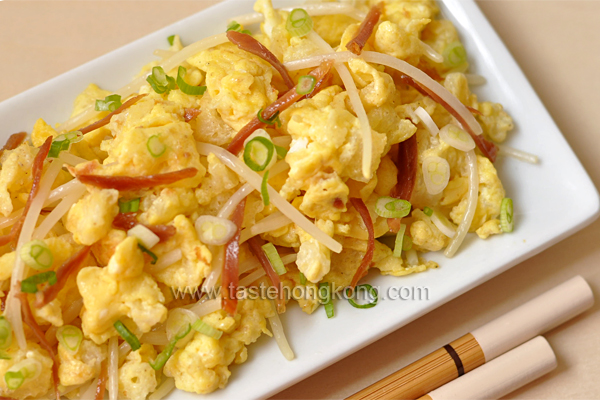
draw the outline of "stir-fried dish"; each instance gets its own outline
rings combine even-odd
[[[147,65],[131,83],[115,92],[91,84],[76,98],[71,119],[53,127],[40,118],[30,132],[11,135],[0,156],[0,276],[3,314],[0,318],[0,394],[3,398],[160,399],[175,388],[204,395],[227,385],[231,365],[246,362],[250,345],[263,334],[274,337],[286,358],[295,358],[278,315],[296,303],[305,313],[322,312],[328,317],[361,317],[336,315],[331,292],[367,290],[371,302],[348,300],[359,309],[377,305],[377,290],[367,284],[370,269],[398,277],[439,267],[424,254],[439,251],[452,258],[470,231],[482,239],[513,230],[512,200],[507,196],[493,164],[499,152],[535,162],[535,157],[501,145],[514,123],[500,104],[479,100],[470,87],[485,82],[482,76],[468,74],[468,56],[452,23],[441,18],[435,1],[368,1],[309,3],[303,8],[276,10],[269,0],[257,0],[254,13],[223,22],[223,32],[184,47],[176,34],[167,38],[171,48],[154,52],[160,59]]]

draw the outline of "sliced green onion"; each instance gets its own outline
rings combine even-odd
[[[227,31],[235,31],[246,34],[251,35],[251,32],[248,30],[242,29],[242,26],[238,23],[235,21],[233,21],[227,25]]]
[[[49,271],[34,275],[28,278],[21,281],[21,291],[25,293],[37,293],[38,289],[37,286],[46,283],[53,285],[57,283],[57,277],[55,271]]]
[[[165,72],[162,67],[158,66],[154,66],[151,73],[146,79],[156,93],[160,94],[167,93],[172,90],[176,88],[176,82],[174,77],[168,76]]]
[[[191,325],[198,320],[198,316],[190,310],[183,308],[175,308],[170,310],[165,326],[166,336],[168,341],[172,340],[179,335]],[[184,343],[179,342],[177,347],[181,347],[192,339],[192,335],[190,335]]]
[[[178,341],[185,337],[189,333],[191,329],[191,325],[187,323],[187,326],[181,329],[180,334],[176,335],[174,339],[172,339],[162,352],[157,356],[155,360],[148,362],[154,370],[158,370],[163,367],[171,356]]]
[[[401,218],[406,216],[410,213],[411,207],[411,203],[405,200],[400,199],[396,199],[388,196],[378,198],[376,205],[375,210],[378,215],[385,218]]]
[[[12,328],[10,323],[4,316],[0,316],[0,349],[4,350],[11,346],[12,340]]]
[[[319,289],[318,293],[321,304],[323,304],[328,318],[332,318],[334,315],[334,309],[332,299],[331,291],[331,287],[328,282],[323,282],[319,284]]]
[[[503,198],[501,205],[501,212],[500,219],[501,227],[502,231],[507,233],[512,232],[514,227],[513,210],[513,202],[511,198]]]
[[[298,83],[296,87],[296,92],[301,95],[305,95],[311,93],[313,90],[316,84],[316,78],[312,76],[308,75],[304,75],[299,78]]]
[[[185,82],[184,78],[187,72],[186,68],[180,66],[178,70],[177,85],[182,92],[188,95],[203,95],[208,87],[205,86],[193,86]]]
[[[52,143],[47,157],[50,158],[58,158],[59,155],[61,151],[68,151],[70,144],[70,142],[65,140],[58,140],[54,139]]]
[[[443,52],[444,62],[445,65],[452,68],[460,66],[464,64],[467,60],[467,56],[466,51],[461,43],[457,41],[458,42],[453,42],[447,45]]]
[[[265,206],[269,206],[270,202],[270,199],[268,191],[268,185],[269,171],[266,171],[264,174],[261,185],[261,193],[263,200],[263,202]]]
[[[22,246],[20,250],[20,257],[27,266],[36,270],[41,271],[49,269],[53,263],[53,254],[45,242],[41,240],[33,240]]]
[[[406,234],[403,242],[402,249],[404,251],[408,251],[412,249],[412,239],[410,236],[406,236]]]
[[[281,122],[279,118],[279,111],[278,111],[269,119],[265,119],[262,114],[264,109],[260,109],[258,113],[257,112],[257,117],[259,121],[268,125],[275,125],[275,124],[279,127],[281,127]]]
[[[173,46],[175,37],[175,35],[172,35],[167,37],[167,40],[170,46]]]
[[[158,257],[151,251],[142,245],[138,243],[138,248],[144,253],[148,254],[151,258],[152,259],[151,264],[156,264]]]
[[[284,159],[286,156],[288,152],[288,150],[283,147],[275,145],[275,149],[277,154],[278,159]]]
[[[192,329],[196,330],[196,331],[201,333],[214,339],[219,340],[221,337],[223,333],[222,331],[216,329],[210,325],[204,322],[200,319],[199,319],[192,324]]]
[[[356,308],[362,309],[366,309],[371,308],[376,306],[378,302],[378,294],[377,290],[368,284],[361,284],[356,287],[352,295],[356,294],[361,288],[365,288],[370,295],[374,299],[369,303],[363,304],[359,304],[355,302],[353,298],[349,294],[350,288],[347,289],[348,300],[351,305]]]
[[[287,271],[275,247],[272,243],[267,243],[262,246],[262,248],[272,265],[274,269],[279,275],[284,275]]]
[[[423,211],[427,216],[431,217],[433,213],[433,209],[432,209],[429,207],[425,207],[423,210]]]
[[[198,218],[195,223],[196,232],[197,232],[200,239],[203,243],[211,245],[225,245],[235,234],[238,230],[237,226],[231,221],[224,218],[221,218],[208,215],[203,215]]]
[[[296,8],[291,11],[287,19],[286,24],[286,28],[288,32],[291,36],[303,36],[308,34],[313,28],[313,22],[310,16],[305,10],[300,8]]]
[[[241,29],[241,25],[235,21],[232,21],[228,24],[226,32],[227,31],[238,31]]]
[[[48,157],[53,158],[57,158],[61,151],[68,151],[71,144],[79,142],[83,139],[83,134],[79,131],[73,131],[63,134],[62,134],[53,139],[50,150],[49,149]]]
[[[273,158],[275,151],[275,145],[268,139],[258,135],[247,143],[244,149],[244,161],[252,170],[257,172],[265,170],[270,164]]]
[[[13,390],[17,389],[27,380],[36,380],[40,375],[43,369],[41,362],[33,358],[26,358],[18,362],[17,362],[10,367],[5,374],[5,380],[9,389]]]
[[[62,138],[69,141],[71,144],[80,142],[83,138],[83,134],[79,131],[73,131],[57,136],[58,137],[54,140],[62,140]]]
[[[78,351],[80,346],[83,339],[83,335],[82,331],[78,328],[74,326],[70,325],[66,325],[59,328],[56,333],[56,337],[60,344],[72,354],[74,354]]]
[[[118,205],[119,204],[120,213],[138,212],[140,203],[140,198],[136,198],[128,201],[123,201],[125,200],[119,199]]]
[[[406,225],[402,224],[401,225],[396,237],[393,253],[393,256],[397,258],[401,258],[403,247],[404,238],[405,238]]]
[[[134,351],[138,350],[141,346],[138,338],[119,320],[114,323],[114,327],[122,338],[130,345],[132,350]]]
[[[108,111],[113,112],[117,110],[122,104],[121,100],[121,96],[117,94],[106,96],[104,100],[96,100],[95,105],[95,111]]]
[[[321,282],[323,283],[319,283],[319,291],[318,293],[321,304],[326,304],[330,302],[331,302],[332,298],[331,293],[331,288],[328,282]]]
[[[155,158],[159,157],[164,154],[166,150],[166,146],[163,144],[158,135],[152,135],[147,141],[147,148],[151,155]]]
[[[305,285],[307,284],[307,280],[305,276],[302,272],[299,272],[300,282],[301,285]]]
[[[4,376],[7,387],[11,390],[16,390],[20,388],[24,382],[25,381],[25,377],[24,377],[22,372],[20,371],[7,371]]]
[[[142,224],[137,224],[132,228],[127,231],[127,236],[131,236],[136,238],[141,245],[146,249],[151,249],[160,242],[160,237],[147,227]]]

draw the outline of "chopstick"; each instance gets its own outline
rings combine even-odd
[[[531,382],[556,368],[557,362],[554,352],[545,338],[538,336],[472,371],[419,398],[419,400],[448,400],[452,399],[471,400],[484,399],[488,400],[497,399]]]
[[[591,289],[585,280],[580,275],[575,277],[529,301],[500,317],[488,323],[381,380],[347,398],[347,400],[416,399],[455,379],[531,339],[563,323],[591,307],[594,301]]]

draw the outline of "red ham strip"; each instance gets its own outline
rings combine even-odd
[[[304,95],[298,94],[295,87],[287,92],[276,101],[267,107],[265,109],[262,114],[264,120],[268,120],[274,117],[277,112],[282,112],[298,101],[305,97]],[[263,128],[267,125],[262,122],[256,117],[240,130],[229,145],[227,150],[234,154],[239,153],[242,149],[244,141],[257,129]],[[315,89],[319,85],[319,81],[324,80],[327,76],[333,64],[333,61],[326,61],[308,74],[317,79],[317,84],[310,94],[315,93]]]
[[[11,229],[10,233],[6,235],[0,236],[0,247],[9,243],[15,243],[19,236],[27,213],[33,200],[38,193],[40,181],[42,176],[44,162],[49,152],[52,142],[52,137],[48,137],[44,143],[40,148],[33,162],[32,169],[32,186],[21,217],[17,220]]]
[[[23,143],[28,133],[24,132],[20,132],[18,133],[12,134],[8,139],[6,143],[0,151],[0,156],[2,155],[5,150],[13,150]]]
[[[253,37],[250,35],[231,30],[226,33],[229,40],[240,48],[263,59],[273,66],[279,73],[283,79],[288,89],[293,89],[295,85],[286,68],[270,50]]]
[[[456,110],[448,105],[447,103],[436,94],[423,85],[420,84],[410,77],[404,75],[400,78],[403,82],[415,88],[421,93],[430,97],[445,108],[451,115],[455,117],[465,130],[469,133],[484,156],[488,158],[493,162],[495,161],[499,149],[497,145],[485,139],[482,135],[478,135],[473,132],[469,125]]]
[[[236,313],[238,301],[237,296],[237,291],[239,280],[239,255],[240,245],[239,241],[242,223],[243,222],[246,199],[243,199],[237,206],[232,216],[232,222],[236,223],[237,229],[236,234],[230,239],[226,245],[225,250],[222,281],[221,291],[222,295],[222,309],[232,316]]]
[[[194,177],[198,172],[196,168],[187,168],[182,170],[154,175],[133,177],[125,176],[115,176],[84,174],[80,174],[73,169],[69,170],[75,173],[75,177],[82,183],[97,187],[104,189],[115,189],[121,191],[133,191],[152,188],[156,186],[172,184],[183,179]]]
[[[23,320],[30,328],[36,338],[40,341],[40,345],[48,352],[53,361],[52,372],[53,382],[56,400],[60,400],[58,369],[59,365],[58,359],[53,348],[47,340],[43,331],[35,320],[25,293],[20,292],[15,296],[19,298],[21,304],[21,308],[23,316]]]
[[[105,395],[105,391],[106,387],[108,374],[107,368],[107,362],[106,360],[101,363],[101,370],[100,374],[98,378],[96,391],[95,400],[103,400]]]
[[[113,220],[112,226],[116,228],[127,231],[137,225],[140,224],[137,219],[137,212],[131,212],[127,213],[119,213]],[[150,230],[159,237],[161,243],[174,236],[176,232],[176,228],[171,225],[151,225],[141,224]]]
[[[410,138],[400,143],[398,147],[398,152],[396,161],[396,165],[398,169],[398,180],[397,185],[391,191],[390,196],[396,198],[410,201],[415,183],[418,164],[418,151],[416,134],[413,134]]]
[[[346,44],[346,48],[353,53],[357,55],[361,54],[364,47],[371,36],[375,26],[378,22],[383,11],[384,4],[381,2],[371,8],[365,19],[360,26],[356,36]]]
[[[471,113],[476,114],[482,116],[483,114],[482,112],[476,109],[469,106],[466,106],[466,107]]]
[[[197,117],[201,112],[201,110],[194,108],[185,108],[184,111],[184,118],[185,122],[188,122]]]
[[[67,260],[56,270],[57,280],[56,284],[52,285],[46,285],[43,291],[38,292],[36,295],[36,300],[35,304],[36,308],[40,308],[46,305],[53,300],[54,300],[60,291],[65,285],[70,277],[83,263],[87,257],[90,251],[90,246],[85,246]]]
[[[358,212],[362,218],[367,229],[368,235],[368,239],[367,250],[361,263],[354,275],[350,286],[353,291],[360,279],[366,275],[373,259],[375,242],[374,226],[368,209],[362,199],[358,198],[351,198],[350,202]]]
[[[83,134],[90,132],[104,126],[108,124],[113,116],[121,113],[133,105],[142,98],[146,96],[146,94],[142,94],[131,98],[124,103],[116,110],[100,120],[90,125],[78,130]]]
[[[390,196],[396,198],[405,200],[410,202],[411,196],[414,189],[418,164],[418,151],[416,133],[408,139],[398,144],[398,151],[395,163],[398,170],[397,179],[397,184],[391,191]],[[400,228],[401,222],[401,218],[389,218],[387,222],[391,232],[397,233]]]
[[[270,280],[271,281],[271,285],[277,289],[277,310],[278,314],[284,313],[286,308],[285,301],[282,290],[282,283],[279,276],[271,264],[268,258],[262,248],[262,240],[256,236],[248,240],[249,245],[252,252],[258,259]]]

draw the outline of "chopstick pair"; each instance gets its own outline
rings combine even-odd
[[[593,294],[587,282],[579,275],[571,279],[473,331],[351,396],[346,400],[407,399],[416,399],[420,398],[437,400],[451,398],[489,398],[492,393],[508,393],[542,375],[555,367],[556,361],[552,350],[544,338],[540,337],[533,339],[574,317],[591,307],[594,301]],[[480,388],[474,397],[468,397],[465,392],[456,394],[457,388],[462,387],[461,381],[474,388],[474,381],[479,381]],[[440,387],[460,377],[452,385],[447,393]],[[504,371],[498,375],[499,380],[491,380],[491,376],[496,374],[497,368]],[[527,364],[522,360],[535,356],[540,358]],[[515,375],[511,370],[517,370],[520,366],[524,368]],[[536,376],[528,380],[520,379],[527,376]],[[464,374],[482,366],[471,374]],[[483,365],[493,360],[498,362]],[[503,373],[506,378],[502,384]],[[496,387],[496,392],[490,387]]]
[[[556,368],[557,362],[554,352],[545,338],[540,335],[529,341],[488,362],[468,373],[438,388],[419,398],[418,400],[459,400],[498,399],[531,382]]]

